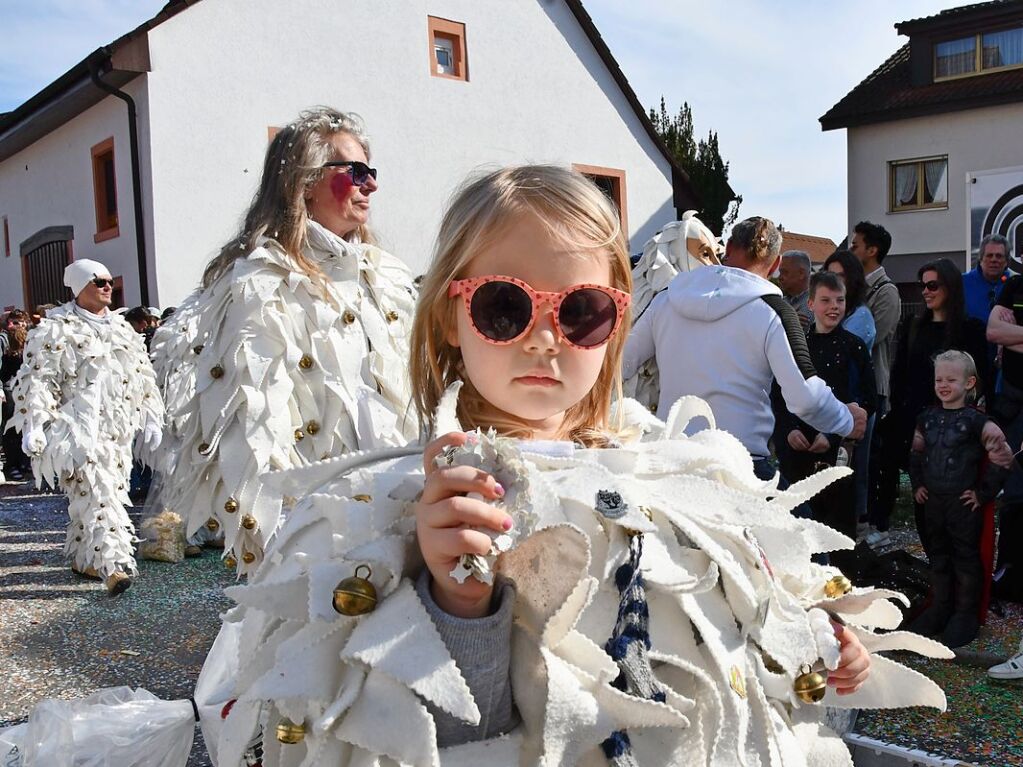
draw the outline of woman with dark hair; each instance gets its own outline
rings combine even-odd
[[[934,359],[937,354],[952,349],[968,352],[977,364],[980,391],[988,379],[986,328],[980,321],[966,316],[962,274],[950,259],[940,259],[923,265],[918,273],[925,309],[903,326],[892,366],[891,389],[891,408],[888,415],[882,418],[884,458],[880,463],[878,501],[885,520],[889,519],[897,495],[900,469],[908,467],[908,455],[917,416],[934,402]],[[916,505],[918,528],[922,541],[925,537],[921,506]],[[887,529],[877,528],[883,537],[874,541],[876,545],[884,545]]]
[[[876,328],[873,316],[865,303],[866,285],[864,270],[859,259],[848,250],[837,250],[823,263],[823,269],[839,275],[845,284],[846,292],[846,315],[841,326],[860,338],[867,347],[868,351],[872,351],[876,335]]]
[[[20,481],[26,476],[31,476],[30,463],[22,448],[20,435],[14,430],[6,430],[6,423],[14,412],[14,398],[13,387],[16,376],[23,363],[24,349],[28,331],[29,316],[26,311],[14,309],[7,316],[4,329],[0,331],[4,336],[6,341],[0,361],[0,380],[4,390],[2,428],[2,441],[7,473],[11,479]]]

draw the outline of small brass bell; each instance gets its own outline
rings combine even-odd
[[[372,501],[372,496],[368,494],[356,494],[351,497],[357,502],[368,503]]]
[[[280,721],[276,727],[276,734],[277,740],[283,744],[293,745],[302,742],[305,736],[305,728],[304,723],[296,723],[286,718]]]
[[[314,360],[310,355],[306,354],[301,357],[298,364],[301,370],[308,370],[312,368],[314,364]]]
[[[296,429],[294,432],[294,438],[296,442],[302,440],[305,436],[304,432],[300,429]]]
[[[827,687],[826,677],[820,673],[810,670],[808,666],[803,666],[808,670],[796,677],[794,684],[794,690],[798,698],[805,703],[818,703],[824,698]]]
[[[318,422],[314,420],[310,420],[305,426],[306,434],[313,435],[317,434],[320,430],[320,426]]]
[[[219,529],[220,525],[218,521],[214,518],[210,518],[206,523],[206,527],[210,532],[215,532]]]
[[[225,503],[224,506],[225,511],[229,513],[234,513],[238,510],[239,506],[238,501],[232,497],[229,497]]]
[[[256,558],[254,553],[248,551],[243,553],[242,559],[245,564],[252,564]]]
[[[399,316],[397,312],[393,310],[391,310],[386,313],[385,317],[388,323],[391,323],[399,319]]]
[[[824,590],[827,597],[833,600],[850,592],[852,588],[852,583],[846,576],[839,574],[829,579],[825,584]]]
[[[244,529],[248,530],[252,530],[256,528],[257,524],[256,519],[252,516],[247,514],[242,517],[241,521],[241,525]]]
[[[193,350],[194,354],[199,355],[203,350],[204,346],[202,345],[198,345],[193,348]]]
[[[335,610],[342,615],[353,616],[365,614],[373,611],[377,603],[377,596],[375,587],[368,579],[372,574],[371,568],[363,563],[356,568],[355,575],[344,579],[334,588],[332,604]],[[359,572],[364,568],[366,572],[366,577],[360,577]]]
[[[214,379],[220,379],[224,374],[224,370],[220,365],[216,365],[210,369],[210,376]]]
[[[230,569],[234,569],[237,565],[237,561],[234,557],[229,555],[229,556],[225,557],[223,561],[226,568]]]

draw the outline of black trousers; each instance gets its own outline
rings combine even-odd
[[[855,540],[857,519],[855,504],[855,474],[838,480],[809,500],[813,520],[826,525]],[[835,464],[837,450],[833,449],[821,454],[790,450],[788,458],[793,481],[799,481],[822,469]],[[829,563],[844,571],[849,571],[854,563],[854,552],[850,550],[840,550],[828,553]]]
[[[976,612],[981,594],[984,576],[980,553],[980,542],[983,526],[983,513],[970,508],[956,495],[934,495],[927,498],[923,510],[925,529],[919,532],[930,564],[936,601],[953,603],[955,612]]]

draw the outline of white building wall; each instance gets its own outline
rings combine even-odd
[[[138,304],[139,294],[127,112],[124,101],[109,97],[0,164],[0,216],[7,216],[11,247],[11,258],[0,257],[0,308],[13,305],[22,309],[25,300],[19,244],[42,229],[51,226],[74,226],[73,254],[76,259],[93,258],[106,264],[114,276],[123,276],[125,300],[128,305]],[[114,140],[114,155],[120,236],[98,243],[94,242],[96,224],[91,147],[112,136]],[[138,78],[123,88],[144,108],[145,98],[145,78]]]
[[[924,261],[943,256],[951,257],[965,265],[967,215],[966,210],[966,173],[1023,164],[1023,142],[1019,139],[1023,118],[1023,104],[1011,104],[876,124],[848,129],[848,198],[849,230],[860,220],[869,220],[882,225],[892,234],[893,242],[890,258],[885,263],[886,271],[898,281],[916,280],[916,270]],[[948,154],[948,208],[889,213],[888,163],[892,161]]]
[[[391,0],[386,3],[338,3],[334,0],[219,0],[195,5],[149,32],[152,70],[149,76],[156,264],[160,305],[176,304],[197,284],[203,265],[236,230],[256,188],[271,125],[284,125],[308,105],[325,104],[360,113],[368,124],[381,189],[373,196],[372,222],[386,247],[419,271],[424,271],[445,201],[470,171],[482,167],[530,161],[597,165],[625,169],[632,250],[674,216],[669,164],[655,147],[564,3],[509,3],[504,0]],[[465,23],[469,83],[429,76],[428,14]]]

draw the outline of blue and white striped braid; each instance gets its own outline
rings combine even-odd
[[[616,570],[615,581],[620,594],[620,600],[616,624],[612,635],[604,649],[618,665],[620,673],[612,684],[616,688],[634,696],[664,702],[666,697],[655,680],[648,656],[651,645],[649,633],[649,612],[640,565],[643,543],[643,534],[635,533],[630,536],[629,559]],[[617,730],[601,744],[611,767],[636,767],[636,762],[631,750],[631,744],[627,731]]]

